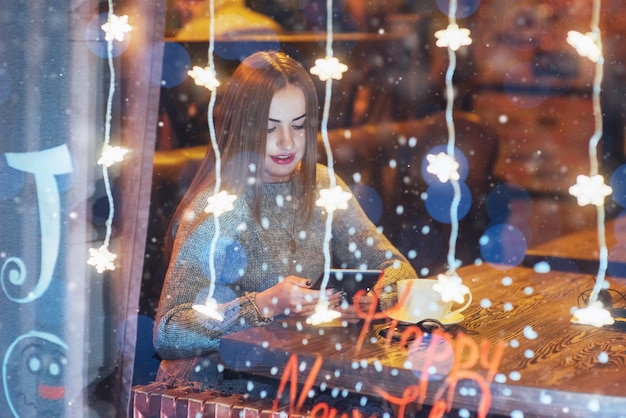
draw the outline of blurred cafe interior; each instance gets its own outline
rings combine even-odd
[[[330,53],[349,69],[329,83],[315,76],[322,122],[318,139],[318,163],[332,164],[370,218],[408,260],[420,278],[434,278],[457,268],[473,299],[458,321],[440,326],[442,343],[459,356],[454,362],[424,366],[408,359],[430,329],[376,319],[366,335],[367,317],[357,326],[313,329],[279,321],[229,335],[219,347],[227,368],[279,382],[282,374],[320,396],[384,398],[385,416],[513,417],[540,416],[622,416],[626,410],[626,338],[623,325],[626,317],[626,224],[621,220],[626,203],[626,14],[623,0],[167,0],[73,1],[71,7],[29,5],[22,16],[21,1],[9,0],[12,5],[0,14],[6,32],[24,35],[24,43],[0,40],[0,56],[18,57],[0,66],[0,138],[7,138],[0,173],[8,184],[19,184],[2,193],[4,220],[20,232],[4,234],[0,256],[3,262],[0,312],[11,321],[0,321],[0,355],[4,355],[1,406],[16,416],[33,416],[33,404],[55,416],[217,416],[215,395],[155,385],[161,359],[153,347],[154,321],[165,275],[163,263],[164,240],[173,215],[211,144],[209,122],[219,113],[222,88],[242,60],[256,51],[281,50],[309,69]],[[51,210],[49,223],[61,222],[51,281],[22,297],[9,297],[10,288],[29,284],[10,270],[14,267],[39,271],[47,261],[37,228],[30,225],[31,208],[41,201],[13,196],[33,184],[14,182],[15,154],[46,148],[71,153],[72,170],[56,172],[59,184],[61,217]],[[66,386],[56,391],[20,376],[35,376],[44,364],[24,349],[30,374],[11,372],[12,356],[29,337],[43,339],[70,360],[63,360]],[[446,151],[452,137],[458,157],[461,193],[457,203],[451,187],[435,187],[427,168],[428,155]],[[99,28],[114,7],[118,14],[127,14],[133,29],[119,49],[107,49]],[[572,310],[598,300],[613,310],[613,320],[598,327],[572,323]],[[600,204],[582,204],[576,188],[580,175],[600,175],[612,191]],[[306,416],[301,410],[269,415],[267,402],[244,409],[244,397],[223,400],[231,416]],[[220,82],[214,110],[210,105],[212,92],[194,81],[189,71],[213,63]],[[434,35],[453,23],[469,31],[472,42],[454,50]],[[109,169],[98,158],[102,138],[129,151],[124,162]],[[22,77],[41,77],[38,58],[63,67],[56,51],[71,64],[38,82],[47,88],[30,89]],[[584,56],[570,41],[571,30],[600,46],[601,59]],[[91,250],[102,243],[116,252],[101,269]],[[38,394],[36,401],[22,403],[11,387],[23,387]],[[214,415],[191,414],[196,402]],[[41,257],[17,257],[21,252],[42,251]],[[319,417],[349,412],[320,410]],[[43,22],[32,34],[25,29],[34,22]],[[23,63],[26,70],[14,70],[12,62]],[[315,401],[301,396],[299,406]],[[449,208],[458,203],[457,219]],[[42,236],[55,229],[40,227]]]
[[[531,247],[596,224],[596,210],[590,206],[580,207],[568,190],[579,174],[590,170],[589,140],[596,130],[592,95],[596,66],[566,42],[569,29],[588,30],[593,11],[589,1],[534,1],[508,2],[470,0],[458,2],[458,22],[471,30],[472,44],[457,51],[453,84],[457,143],[467,158],[472,199],[467,215],[461,220],[457,255],[466,264],[480,257],[479,239],[490,224],[505,222],[519,229],[526,246]],[[447,49],[436,47],[434,33],[447,25],[447,1],[333,1],[332,26],[334,55],[350,69],[334,84],[327,128],[337,173],[349,184],[374,222],[410,258],[416,270],[427,277],[445,270],[450,221],[439,217],[424,201],[427,184],[420,179],[421,161],[429,149],[447,141],[445,80],[448,63]],[[156,272],[162,240],[170,217],[210,142],[207,126],[208,89],[196,85],[186,72],[192,65],[206,66],[208,42],[208,10],[206,0],[170,0],[167,4],[163,76],[160,100],[144,280],[142,313],[153,312],[159,289]],[[242,1],[215,1],[215,55],[217,72],[224,80],[244,57],[257,50],[282,49],[309,69],[326,52],[326,2],[285,0],[279,1],[248,0]],[[602,6],[601,29],[605,56],[601,97],[603,134],[597,149],[601,173],[608,178],[624,161],[624,59],[621,44],[623,28],[619,1],[604,1]],[[606,211],[611,216],[622,210],[618,203],[607,198]],[[320,104],[324,97],[324,82],[319,81]],[[418,147],[408,146],[410,138],[417,138]]]
[[[587,32],[593,17],[592,0],[526,0],[520,1],[458,0],[457,23],[471,31],[472,44],[459,49],[455,56],[453,111],[457,146],[465,155],[468,173],[466,182],[471,198],[459,223],[456,255],[464,266],[489,257],[481,251],[481,238],[494,225],[507,224],[522,251],[581,230],[594,229],[598,219],[594,206],[580,206],[569,191],[578,174],[590,172],[590,141],[596,129],[593,92],[597,66],[579,53],[567,42],[568,30]],[[371,219],[410,260],[420,277],[432,277],[446,270],[451,220],[441,209],[451,203],[444,198],[438,203],[426,198],[428,185],[423,178],[423,161],[432,148],[447,142],[450,133],[446,123],[446,75],[450,62],[447,49],[437,47],[434,33],[448,24],[448,1],[346,0],[332,2],[332,46],[334,55],[349,67],[340,80],[334,81],[327,130],[336,172],[348,183]],[[210,91],[196,85],[186,72],[191,66],[206,66],[210,18],[206,0],[168,0],[167,5],[162,83],[155,146],[153,181],[139,313],[153,318],[163,276],[159,256],[168,222],[210,143],[207,112]],[[277,49],[286,52],[309,69],[327,53],[328,12],[324,1],[306,0],[215,1],[215,66],[223,81],[247,55],[258,50]],[[619,194],[619,168],[624,162],[625,49],[621,47],[626,26],[621,0],[602,1],[600,21],[604,59],[600,98],[602,138],[597,148],[600,172]],[[623,208],[618,197],[604,201],[607,220],[616,217]],[[150,381],[152,369],[142,370],[140,358],[136,360],[135,383]],[[316,79],[321,104],[325,98],[324,82]],[[320,135],[320,163],[327,160]]]
[[[567,43],[567,32],[573,28],[588,29],[592,11],[588,1],[522,1],[517,3],[473,0],[459,2],[458,21],[471,30],[473,44],[458,50],[454,79],[454,110],[458,113],[458,142],[475,153],[467,156],[474,195],[467,230],[474,244],[490,222],[506,220],[521,230],[529,247],[595,224],[595,210],[579,206],[568,191],[579,173],[589,171],[589,141],[595,130],[592,99],[595,66]],[[448,62],[446,49],[436,47],[434,32],[447,25],[446,1],[341,1],[333,2],[333,54],[350,69],[334,84],[328,128],[338,174],[360,192],[372,216],[405,252],[416,250],[415,269],[436,273],[441,267],[439,258],[445,251],[447,234],[418,201],[425,185],[402,181],[418,169],[426,149],[407,152],[405,141],[421,134],[434,144],[443,143],[448,133],[442,118],[446,106],[445,79]],[[206,1],[168,1],[163,74],[157,134],[151,224],[147,246],[156,249],[168,214],[174,209],[181,191],[172,190],[176,167],[168,166],[200,158],[210,141],[207,126],[208,89],[196,86],[183,69],[207,63],[208,34]],[[245,2],[216,1],[215,57],[218,74],[226,79],[243,57],[256,50],[281,49],[309,68],[326,53],[326,5],[321,1],[275,1],[249,0]],[[619,2],[604,1],[601,23],[605,56],[602,96],[603,134],[598,150],[603,175],[609,176],[624,160],[623,60],[620,45],[622,30]],[[486,196],[496,188],[508,206],[489,213]],[[434,222],[429,239],[418,236],[424,222]],[[606,202],[609,212],[620,211],[613,202]],[[318,91],[323,104],[324,85],[320,82]],[[399,204],[405,208],[402,214],[395,213]],[[466,261],[474,261],[469,247]],[[192,167],[185,167],[187,177],[193,173]],[[432,127],[423,126],[430,119]],[[425,252],[439,253],[425,257]]]

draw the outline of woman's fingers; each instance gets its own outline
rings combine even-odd
[[[306,316],[314,313],[320,301],[322,295],[319,290],[310,289],[313,283],[308,279],[296,276],[288,276],[277,286],[282,287],[284,294],[281,299],[284,312],[289,315],[300,316]],[[328,308],[341,311],[343,318],[349,321],[357,321],[360,319],[353,306],[348,304],[345,300],[344,293],[335,289],[326,289],[324,295]],[[369,296],[362,296],[359,301],[361,311],[367,312],[371,303],[373,303],[373,298]]]
[[[293,303],[293,314],[303,316],[315,313],[317,307],[320,302],[321,292],[317,290],[298,288],[297,287],[291,299]],[[325,298],[327,305],[330,309],[333,309],[341,303],[341,294],[335,293],[329,290],[325,292]]]
[[[295,286],[305,288],[310,288],[313,284],[311,280],[291,275],[290,276],[285,277],[284,282],[289,283]]]

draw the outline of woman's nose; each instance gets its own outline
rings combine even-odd
[[[279,128],[279,135],[278,144],[279,148],[284,150],[288,150],[292,148],[294,144],[292,133],[289,126],[283,126]]]

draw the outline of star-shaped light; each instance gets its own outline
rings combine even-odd
[[[576,184],[569,188],[569,193],[577,198],[578,204],[581,206],[592,204],[598,206],[602,205],[606,197],[612,193],[612,188],[604,183],[603,176],[598,174],[593,176],[578,175],[577,178]]]
[[[615,322],[609,311],[604,308],[603,304],[599,301],[589,303],[588,307],[575,309],[571,321],[573,323],[585,325],[591,325],[597,327],[601,327],[605,325],[611,325]]]
[[[318,325],[324,323],[330,322],[340,317],[341,313],[337,311],[330,309],[329,310],[328,301],[320,299],[316,305],[315,309],[315,313],[307,317],[306,322],[312,325]]]
[[[115,266],[114,261],[117,256],[109,251],[107,245],[103,245],[98,248],[89,248],[90,257],[87,262],[89,265],[94,266],[98,273],[102,273],[106,270],[115,270]]]
[[[441,182],[445,183],[451,179],[454,180],[459,180],[460,176],[458,172],[459,164],[453,157],[445,153],[442,152],[436,155],[431,154],[427,155],[427,160],[429,164],[427,167],[427,171],[432,174],[436,175]]]
[[[434,290],[441,294],[441,298],[443,302],[454,301],[458,303],[463,303],[465,299],[465,295],[470,293],[469,288],[462,283],[462,279],[456,274],[439,274],[437,283],[432,286]]]
[[[460,47],[469,45],[473,42],[470,36],[470,30],[465,28],[459,28],[459,26],[455,24],[449,24],[446,29],[435,32],[435,36],[437,39],[436,46],[441,47],[448,47],[454,51],[458,50]]]
[[[111,167],[115,163],[123,161],[124,157],[129,151],[128,149],[122,147],[116,146],[111,146],[107,144],[103,148],[102,153],[100,158],[97,162],[97,164],[106,166],[107,167]]]
[[[106,22],[101,27],[105,34],[105,40],[108,41],[116,40],[119,41],[123,41],[126,34],[130,32],[133,28],[128,23],[128,15],[118,16],[114,14],[110,14]]]
[[[321,81],[326,81],[330,79],[340,80],[342,78],[342,74],[348,69],[347,65],[340,63],[338,59],[334,57],[328,57],[321,59],[317,59],[315,62],[315,66],[310,69],[311,73],[318,76]]]
[[[210,91],[214,91],[220,84],[216,77],[215,71],[209,67],[204,67],[194,66],[193,69],[188,71],[187,74],[194,79],[195,83],[199,86],[204,87],[210,90]]]
[[[347,204],[348,200],[351,198],[351,194],[342,190],[341,186],[336,186],[332,188],[320,190],[320,198],[316,202],[316,206],[324,207],[328,212],[332,212],[338,209],[347,209],[348,205]]]
[[[208,204],[204,211],[207,213],[212,213],[216,216],[220,217],[219,216],[226,212],[233,210],[234,208],[233,204],[237,198],[237,196],[228,194],[226,191],[220,191],[219,193],[208,198]]]
[[[585,34],[572,30],[568,31],[567,42],[577,50],[578,54],[589,59],[593,62],[598,62],[602,55],[599,38],[594,33],[590,32]]]
[[[204,315],[208,317],[219,321],[223,321],[224,317],[217,309],[218,305],[216,300],[212,297],[208,297],[204,304],[194,304],[192,307],[195,311]]]

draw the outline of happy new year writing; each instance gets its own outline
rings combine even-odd
[[[429,386],[433,384],[435,391],[429,402],[432,406],[429,417],[439,417],[451,410],[459,382],[472,382],[478,387],[480,394],[476,410],[478,417],[486,417],[491,404],[491,394],[490,385],[496,374],[502,358],[505,344],[501,342],[493,346],[486,339],[479,344],[467,334],[460,332],[453,336],[444,330],[436,329],[428,334],[415,325],[404,327],[398,342],[392,341],[391,333],[387,333],[384,343],[386,349],[397,343],[402,354],[407,357],[403,367],[411,369],[416,382],[405,387],[401,394],[393,393],[373,383],[372,390],[396,408],[398,417],[404,417],[409,405],[414,405],[419,409],[426,403]],[[289,382],[289,415],[299,414],[310,392],[325,361],[318,355],[309,371],[304,383],[298,393],[298,374],[301,364],[297,354],[292,354],[287,362],[282,375],[274,405],[275,410]],[[355,295],[355,307],[364,321],[355,350],[357,359],[362,348],[365,338],[369,333],[371,324],[374,319],[391,319],[383,312],[375,312],[376,300],[367,312],[363,312],[358,309],[358,300],[364,293]],[[313,417],[334,418],[339,412],[324,402],[317,402],[307,414]],[[360,412],[355,409],[351,411],[352,418],[361,417]],[[398,323],[392,319],[388,325],[394,330]],[[342,412],[340,417],[346,416],[346,412]]]

